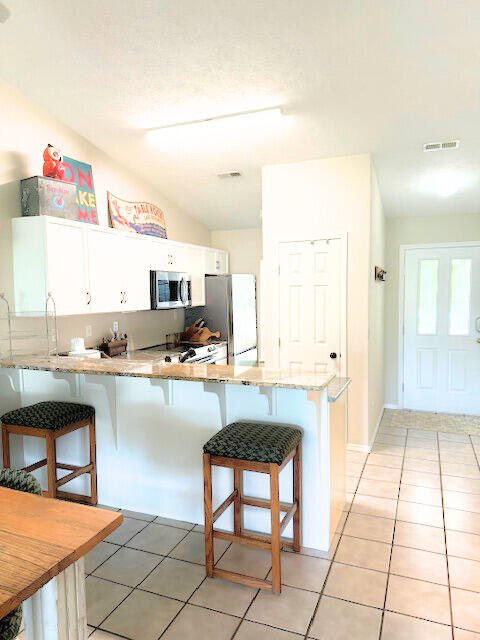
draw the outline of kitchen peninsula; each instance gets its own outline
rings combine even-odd
[[[139,355],[138,358],[93,360],[53,356],[26,356],[0,361],[0,380],[3,397],[12,406],[23,406],[46,400],[63,400],[90,404],[96,408],[97,438],[98,489],[99,503],[201,524],[203,520],[202,448],[204,443],[223,426],[236,420],[248,420],[294,424],[303,429],[303,546],[324,551],[328,549],[343,508],[345,497],[346,389],[350,380],[337,378],[327,373],[300,373],[295,375],[268,368],[201,364],[172,364]],[[81,463],[87,453],[83,434],[77,432],[67,435],[58,454],[71,464]],[[268,499],[269,489],[262,474],[245,472],[245,494]],[[245,511],[245,528],[260,531],[269,531],[269,513],[249,506]],[[214,469],[214,503],[218,503],[231,490],[232,478],[226,469]],[[24,438],[23,449],[17,441],[17,458],[24,467],[39,458],[39,445]],[[292,474],[285,469],[280,478],[280,500],[291,500]],[[76,478],[66,485],[70,490],[85,493],[87,489],[82,478]],[[232,517],[228,510],[218,519],[218,528],[232,529]],[[284,535],[289,536],[291,522]]]

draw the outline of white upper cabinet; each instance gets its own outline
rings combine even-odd
[[[205,251],[205,274],[222,275],[228,273],[228,253],[220,250],[207,248]]]
[[[197,306],[205,305],[205,273],[228,273],[228,256],[226,252],[196,245],[192,245],[139,235],[57,218],[39,216],[12,219],[15,301],[15,310],[20,311],[42,311],[49,291],[55,300],[57,315],[69,315],[144,310],[150,309],[150,270],[159,270],[189,272],[192,278],[192,305]]]

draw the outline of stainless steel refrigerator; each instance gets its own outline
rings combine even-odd
[[[227,340],[228,364],[257,365],[257,328],[256,305],[256,283],[254,274],[232,274],[228,275],[207,275],[205,279],[206,297],[206,306],[187,309],[185,313],[185,325],[188,326],[202,316],[205,320],[206,326],[213,331],[220,331],[222,340]]]

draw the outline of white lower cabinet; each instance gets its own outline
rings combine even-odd
[[[150,309],[150,270],[160,270],[186,272],[192,274],[192,305],[197,306],[205,305],[205,273],[227,273],[228,257],[226,252],[196,245],[191,245],[118,231],[110,228],[100,227],[63,219],[40,216],[12,219],[15,302],[16,311],[42,311],[49,291],[55,300],[57,315],[72,315],[144,310]]]

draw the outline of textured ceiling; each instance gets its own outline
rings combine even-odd
[[[2,0],[12,14],[0,27],[0,76],[127,166],[134,167],[167,196],[213,229],[259,226],[261,203],[261,166],[323,157],[372,152],[386,213],[391,216],[479,212],[480,1],[476,0],[245,0],[239,4],[220,0],[61,0]],[[146,127],[283,104],[286,116],[271,126],[254,127],[226,125],[190,131],[172,130],[154,142],[147,140]],[[432,183],[436,172],[446,168],[456,170],[463,188],[448,198],[438,196]],[[423,154],[422,142],[461,138],[460,150]],[[216,173],[240,169],[242,178],[219,180]]]

